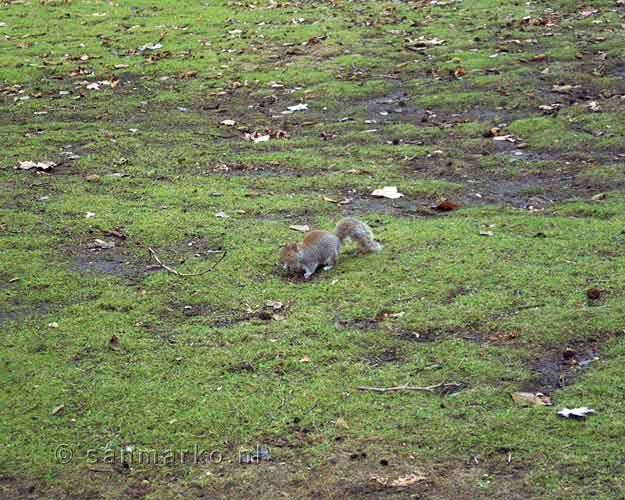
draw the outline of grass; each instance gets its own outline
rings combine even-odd
[[[606,1],[593,2],[594,14],[564,0],[543,5],[484,0],[431,4],[420,2],[158,2],[106,3],[0,2],[0,123],[4,139],[0,157],[0,324],[2,329],[0,490],[5,497],[288,498],[617,498],[625,495],[620,439],[623,434],[624,289],[623,130],[622,6]],[[366,220],[385,247],[381,254],[361,256],[348,247],[335,269],[306,281],[284,275],[276,260],[282,243],[302,236],[288,227],[296,223],[329,229],[346,214]],[[382,394],[357,390],[359,386],[432,385],[442,382],[461,384],[453,394],[402,391]],[[213,265],[223,249],[228,253],[212,272],[185,279],[151,266],[149,247],[180,272],[199,273]],[[515,391],[545,392],[554,400],[554,407],[518,407],[509,396]],[[584,422],[557,419],[557,409],[589,405],[598,412]],[[267,446],[274,460],[252,465],[240,464],[241,452]],[[394,184],[406,196],[394,201],[370,197],[372,189]],[[286,131],[289,136],[258,144],[244,140],[244,133]],[[57,162],[51,173],[15,169],[25,160]],[[429,208],[444,196],[463,206],[444,214]],[[517,142],[494,141],[487,132],[495,126]],[[441,45],[414,50],[418,38],[445,40]],[[115,243],[113,249],[94,248],[96,238]],[[308,103],[307,111],[282,113],[297,103]],[[157,453],[160,464],[147,463],[142,455]],[[586,297],[592,286],[601,289],[600,299]],[[539,106],[561,104],[548,116]],[[562,361],[568,348],[577,364]]]

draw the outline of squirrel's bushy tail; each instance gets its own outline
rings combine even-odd
[[[336,235],[342,243],[348,238],[357,243],[363,252],[379,252],[383,247],[379,242],[375,241],[371,228],[363,222],[353,218],[345,218],[338,222],[336,229]]]

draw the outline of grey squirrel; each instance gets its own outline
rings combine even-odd
[[[319,266],[323,266],[323,270],[330,270],[336,263],[342,243],[348,239],[356,242],[363,253],[378,252],[384,247],[374,239],[372,231],[365,223],[353,218],[345,218],[338,222],[334,233],[322,230],[314,230],[305,234],[302,242],[294,242],[286,243],[281,251],[280,260],[284,268],[294,272],[304,272],[304,278],[308,279],[316,271]]]

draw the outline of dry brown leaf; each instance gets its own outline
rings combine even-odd
[[[551,406],[552,404],[551,398],[539,392],[535,393],[525,392],[515,392],[510,395],[515,403],[522,406]]]
[[[390,482],[390,486],[397,487],[401,487],[408,486],[427,479],[426,476],[421,473],[412,473],[410,474],[399,478],[395,480]]]
[[[434,205],[431,207],[435,210],[447,212],[445,211],[452,211],[457,209],[461,207],[461,205],[450,200],[445,198],[443,198],[438,202]]]
[[[341,429],[347,429],[350,427],[349,426],[346,421],[346,420],[341,417],[340,417],[336,419],[335,424],[336,428]]]

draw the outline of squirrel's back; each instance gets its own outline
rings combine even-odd
[[[358,244],[361,250],[365,252],[378,252],[383,248],[381,244],[375,240],[371,228],[363,222],[354,218],[344,218],[338,222],[335,232],[339,240],[343,243],[346,239],[350,239]]]

